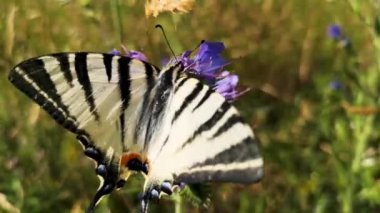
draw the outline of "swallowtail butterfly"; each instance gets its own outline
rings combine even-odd
[[[128,57],[105,53],[95,53],[79,52],[75,53],[57,53],[29,59],[22,62],[12,69],[8,78],[14,85],[48,112],[55,121],[74,134],[83,147],[85,155],[96,161],[96,172],[102,181],[87,211],[92,212],[97,204],[103,196],[122,186],[132,173],[142,173],[145,178],[141,203],[143,212],[147,211],[148,201],[153,198],[157,198],[162,194],[171,194],[174,186],[180,183],[222,182],[253,183],[259,181],[263,174],[263,161],[260,155],[257,140],[248,124],[243,121],[237,110],[218,93],[198,79],[186,73],[182,62],[172,62],[161,70],[155,66],[144,61]]]

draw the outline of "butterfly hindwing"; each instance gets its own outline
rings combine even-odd
[[[164,116],[161,122],[160,128],[156,129],[156,134],[149,144],[147,154],[152,163],[152,172],[148,178],[155,179],[163,179],[174,180],[175,182],[196,183],[207,181],[215,181],[249,183],[257,182],[263,176],[263,161],[259,153],[258,142],[248,124],[243,121],[236,109],[219,94],[207,85],[202,83],[200,80],[184,75],[177,79],[173,80],[175,85],[171,91],[171,97],[168,101]]]

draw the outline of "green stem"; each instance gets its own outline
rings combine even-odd
[[[353,179],[351,175],[350,174],[348,178],[347,176],[348,182],[348,183],[345,190],[344,191],[342,205],[342,212],[345,213],[350,213],[352,212],[352,208],[353,200],[352,201],[353,195],[353,186],[352,179]]]
[[[182,199],[180,195],[178,194],[176,194],[174,198],[175,206],[175,213],[182,213]]]
[[[357,135],[356,140],[355,151],[353,160],[351,165],[351,169],[354,174],[355,174],[360,171],[360,166],[362,158],[362,156],[367,146],[367,142],[370,136],[372,130],[371,125],[373,120],[373,116],[369,116],[365,118],[357,118],[358,120],[354,123],[357,125],[357,129],[356,134]]]
[[[115,30],[118,34],[118,39],[120,44],[123,44],[124,32],[123,33],[122,20],[121,13],[120,8],[121,8],[119,0],[111,0],[110,3],[112,18],[113,25]]]
[[[349,179],[347,187],[345,191],[343,202],[343,212],[348,212],[348,213],[352,212],[355,189],[359,180],[357,179],[361,169],[361,164],[363,157],[363,155],[366,149],[368,141],[373,130],[372,127],[373,120],[373,116],[365,116],[367,117],[360,116],[356,116],[353,121],[355,128],[355,133],[354,131],[355,138],[354,157],[351,163],[351,171],[347,178]]]

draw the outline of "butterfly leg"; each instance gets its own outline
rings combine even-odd
[[[141,213],[147,213],[148,209],[148,205],[150,200],[159,200],[160,196],[164,193],[171,196],[176,189],[182,190],[184,188],[185,184],[181,182],[182,183],[173,183],[170,181],[163,181],[161,184],[157,185],[153,185],[147,189],[146,189],[141,198]]]

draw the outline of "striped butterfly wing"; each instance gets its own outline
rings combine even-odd
[[[103,150],[108,150],[110,146],[115,152],[120,154],[126,149],[127,139],[126,132],[130,130],[126,127],[132,127],[137,115],[137,111],[142,107],[144,95],[154,86],[158,69],[148,63],[138,60],[112,54],[90,53],[58,53],[30,59],[21,63],[11,70],[9,77],[10,81],[19,89],[46,110],[57,122],[70,131],[86,139],[81,141],[84,146],[89,143]]]
[[[248,124],[243,121],[237,110],[220,95],[197,79],[182,75],[174,78],[173,88],[168,88],[171,92],[159,129],[155,129],[155,134],[152,138],[147,148],[147,155],[151,162],[152,167],[145,186],[149,188],[150,183],[170,180],[176,182],[195,183],[213,181],[248,183],[253,183],[259,181],[263,174],[263,161],[259,152],[258,142]]]
[[[84,149],[86,155],[96,161],[96,172],[100,180],[100,185],[87,211],[92,212],[97,204],[103,196],[112,192],[114,188],[119,188],[124,184],[124,180],[120,177],[119,162],[120,156],[133,145],[134,150],[140,151],[144,148],[132,143],[133,134],[127,134],[135,131],[137,121],[141,120],[142,111],[146,106],[149,95],[155,84],[159,70],[152,65],[145,62],[127,57],[110,54],[78,52],[80,53],[59,53],[33,58],[22,62],[10,71],[9,79],[14,85],[48,112],[57,122],[70,131],[76,134]]]

